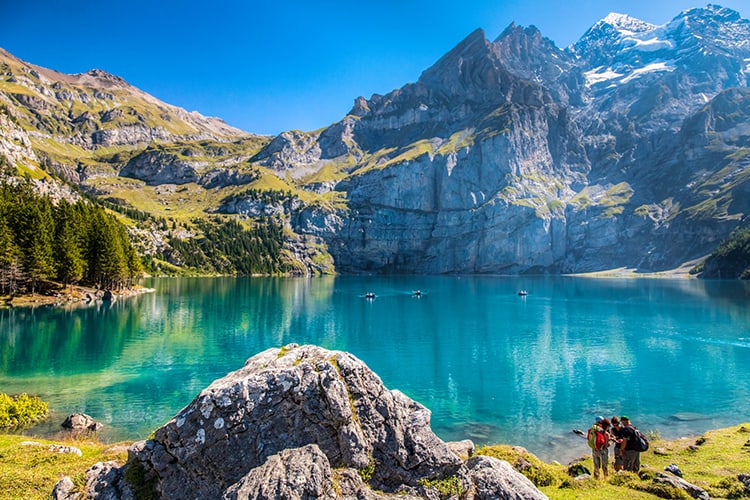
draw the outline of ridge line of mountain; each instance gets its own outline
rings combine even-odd
[[[748,64],[750,60],[750,23],[732,10],[713,5],[685,11],[661,27],[620,15],[608,16],[591,27],[576,44],[562,50],[535,28],[510,25],[491,43],[482,29],[475,30],[423,72],[419,79],[387,94],[356,98],[351,112],[340,121],[314,132],[289,131],[272,138],[245,133],[142,96],[123,80],[94,70],[77,77],[119,82],[106,90],[62,81],[43,83],[37,70],[15,58],[2,57],[0,125],[13,140],[0,140],[0,151],[21,174],[57,177],[102,199],[170,221],[173,230],[146,224],[132,230],[144,253],[167,265],[191,263],[198,269],[216,270],[206,248],[198,261],[175,248],[199,244],[206,231],[195,221],[212,217],[242,221],[250,229],[269,217],[284,228],[283,255],[289,268],[301,273],[581,273],[623,267],[645,272],[660,272],[707,255],[747,221],[750,188]]]

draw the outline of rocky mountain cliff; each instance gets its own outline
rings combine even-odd
[[[750,56],[750,23],[731,10],[712,6],[685,11],[665,26],[656,26],[614,13],[596,24],[573,46],[562,51],[533,28],[511,26],[492,43],[478,30],[421,75],[419,81],[383,96],[357,100],[349,117],[322,134],[346,125],[349,130],[348,151],[361,151],[360,156],[387,154],[386,161],[355,165],[335,189],[347,193],[349,213],[334,230],[325,235],[339,270],[359,272],[579,272],[624,267],[645,271],[666,270],[707,254],[734,229],[746,223],[748,196],[747,73]]]
[[[179,112],[141,94],[139,103],[112,106],[125,82],[96,71],[74,76],[48,74],[5,53],[0,95],[10,116],[27,136],[8,141],[2,150],[10,162],[35,164],[104,197],[184,223],[191,238],[190,219],[212,213],[249,220],[270,216],[285,225],[287,256],[301,272],[328,272],[332,267],[318,265],[330,254],[337,271],[357,273],[468,273],[583,272],[625,267],[641,271],[666,270],[705,256],[737,228],[747,225],[750,184],[749,118],[750,23],[731,10],[712,5],[683,12],[662,27],[613,13],[595,24],[572,46],[561,50],[534,27],[510,26],[492,42],[478,29],[420,75],[418,81],[384,95],[357,98],[348,116],[317,132],[286,131],[275,138],[244,135],[214,121]]]

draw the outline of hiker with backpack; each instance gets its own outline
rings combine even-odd
[[[622,416],[620,419],[622,423],[622,441],[619,446],[622,455],[624,470],[638,473],[640,469],[640,453],[648,449],[648,442],[644,435],[636,428],[632,424],[627,416]]]
[[[594,473],[594,478],[599,479],[599,470],[601,469],[605,480],[608,475],[608,466],[609,454],[608,449],[611,437],[609,433],[610,424],[609,420],[600,416],[596,416],[596,421],[589,429],[587,435],[587,439],[589,446],[592,450],[592,454]]]
[[[619,417],[613,416],[611,419],[612,428],[610,433],[615,445],[613,451],[614,458],[613,469],[615,472],[624,470],[624,465],[621,447],[624,437],[624,432]]]

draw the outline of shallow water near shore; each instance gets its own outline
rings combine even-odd
[[[688,279],[615,279],[571,277],[343,277],[307,278],[160,278],[143,282],[157,292],[70,311],[49,307],[0,309],[0,392],[39,394],[58,415],[82,411],[105,423],[104,440],[141,439],[173,416],[213,380],[241,367],[247,358],[263,350],[293,342],[349,351],[369,365],[389,388],[400,390],[432,410],[432,429],[444,440],[472,439],[476,444],[503,443],[522,445],[545,460],[567,461],[588,451],[585,441],[570,431],[587,427],[596,415],[627,414],[641,430],[658,430],[662,437],[674,438],[745,421],[750,413],[750,284],[737,281],[703,281]],[[57,421],[29,431],[44,434],[57,433]],[[375,292],[375,299],[365,299],[365,292]]]

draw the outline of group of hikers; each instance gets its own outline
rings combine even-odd
[[[597,416],[594,423],[589,429],[586,435],[589,446],[592,450],[594,477],[598,479],[601,471],[605,480],[608,476],[609,448],[614,443],[614,460],[613,467],[614,471],[622,470],[636,472],[640,470],[640,453],[648,449],[648,442],[644,435],[630,423],[630,419],[626,416],[619,417],[613,416],[610,420],[601,416]]]

